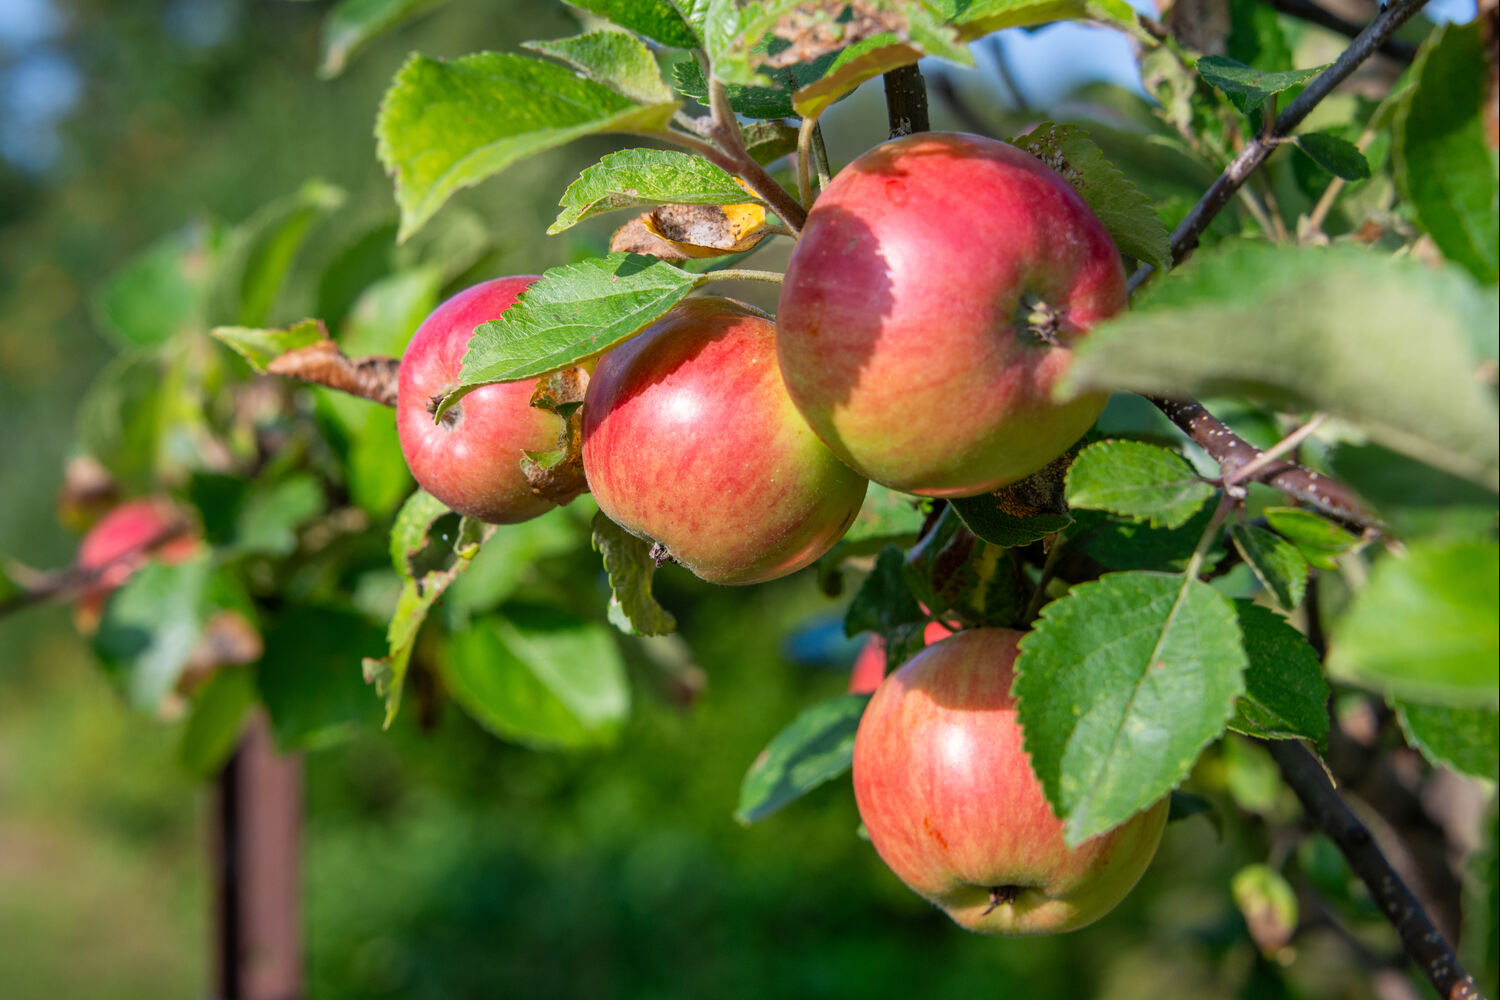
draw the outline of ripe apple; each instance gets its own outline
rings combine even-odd
[[[806,425],[787,396],[774,359],[774,323],[748,307],[723,298],[695,298],[684,301],[643,332],[602,358],[591,378],[583,406],[582,460],[589,487],[600,509],[623,528],[660,546],[660,552],[709,582],[749,585],[783,576],[804,567],[828,550],[849,527],[860,508],[868,482],[833,457]]]
[[[876,634],[868,640],[857,656],[851,668],[848,690],[852,694],[870,693],[876,690],[884,679],[887,664],[886,645],[882,637]],[[930,645],[952,634],[952,630],[942,623],[934,621],[926,625],[924,631],[924,645]]]
[[[853,781],[859,813],[880,856],[897,876],[967,929],[989,934],[1022,935],[1064,932],[1086,926],[1112,909],[1135,884],[1156,852],[1169,807],[1165,799],[1109,832],[1071,849],[1031,767],[1010,690],[1020,631],[986,628],[961,631],[918,653],[879,687],[865,710],[854,742]]]
[[[789,392],[808,423],[839,457],[870,479],[904,492],[940,497],[975,496],[1021,478],[1052,461],[1087,430],[1104,406],[1103,394],[1055,403],[1052,390],[1071,362],[1072,346],[1092,326],[1125,306],[1126,286],[1120,258],[1103,225],[1067,183],[1040,160],[1006,143],[966,134],[928,132],[892,140],[859,157],[836,176],[814,205],[791,257],[778,306],[778,358]]]
[[[520,465],[525,451],[541,452],[556,449],[565,424],[555,413],[529,405],[537,379],[489,385],[466,394],[435,423],[433,416],[437,402],[457,385],[466,349],[476,327],[500,316],[537,277],[519,276],[493,279],[470,287],[440,304],[417,329],[403,354],[398,375],[397,428],[403,455],[419,486],[455,511],[492,523],[507,524],[528,520],[550,510],[555,504],[533,493]]]
[[[181,563],[199,550],[199,540],[188,517],[164,497],[149,497],[124,502],[111,509],[86,533],[80,544],[75,563],[78,570],[96,574],[78,597],[75,607],[75,621],[82,632],[91,633],[97,628],[108,596],[152,559],[168,564]]]

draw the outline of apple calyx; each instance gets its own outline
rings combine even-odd
[[[1064,323],[1062,310],[1056,309],[1036,295],[1022,295],[1016,311],[1017,325],[1037,341],[1052,347],[1059,347],[1063,346],[1060,336]]]
[[[982,912],[981,916],[987,916],[1003,905],[1013,904],[1019,897],[1023,889],[1020,885],[993,886],[989,888],[989,906]]]

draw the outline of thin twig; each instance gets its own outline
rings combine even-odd
[[[169,542],[188,534],[193,529],[185,520],[167,526],[141,544],[117,555],[102,564],[88,568],[76,567],[48,574],[42,582],[0,602],[0,618],[50,600],[70,598],[86,590],[107,573],[121,565],[150,554]]]
[[[1317,413],[1299,428],[1234,472],[1223,476],[1222,481],[1226,487],[1245,481],[1280,457],[1294,450],[1323,424],[1328,418],[1327,414]]]
[[[1463,968],[1450,944],[1432,923],[1419,901],[1386,859],[1365,824],[1357,818],[1335,788],[1321,762],[1309,749],[1296,740],[1264,740],[1285,781],[1297,796],[1309,820],[1338,846],[1352,870],[1366,885],[1380,909],[1398,933],[1407,954],[1445,1000],[1483,1000],[1474,981]]]

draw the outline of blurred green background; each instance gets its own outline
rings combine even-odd
[[[818,594],[809,575],[750,592],[714,591],[669,572],[661,586],[707,683],[692,699],[637,655],[631,660],[635,711],[615,750],[548,756],[500,744],[451,705],[404,713],[390,733],[371,732],[308,755],[304,876],[309,979],[312,997],[788,998],[1012,995],[1031,997],[1360,997],[1372,994],[1335,929],[1312,922],[1284,968],[1259,957],[1227,892],[1233,872],[1271,850],[1257,813],[1286,814],[1260,751],[1239,742],[1203,762],[1197,787],[1228,817],[1221,831],[1202,815],[1169,826],[1161,857],[1129,900],[1095,928],[1061,938],[1005,942],[966,935],[895,881],[863,840],[846,780],[747,830],[731,820],[741,775],[759,750],[802,706],[842,691],[853,645],[837,641],[792,657],[784,637],[835,620],[840,606]],[[350,233],[395,216],[389,184],[375,161],[372,122],[382,90],[408,50],[443,56],[575,33],[579,20],[554,2],[452,3],[370,47],[336,80],[316,79],[324,4],[263,0],[3,0],[0,4],[0,477],[0,552],[36,568],[66,565],[77,543],[55,514],[77,399],[113,353],[93,305],[102,281],[156,238],[207,218],[235,222],[315,176],[349,192],[334,228]],[[206,791],[177,765],[177,726],[129,713],[59,607],[0,619],[0,996],[24,1000],[205,997],[212,963]],[[478,265],[493,274],[537,272],[605,242],[607,224],[564,239],[542,236],[565,182],[609,146],[595,140],[536,158],[458,200],[491,230],[496,249]],[[1022,76],[1030,106],[1063,104],[1126,128],[1143,110],[1126,88],[1086,86],[1098,75],[1129,81],[1130,55],[1117,43],[1090,42],[1088,71],[1046,59],[1033,36],[1017,37],[1013,68],[1052,67]],[[884,136],[878,89],[866,88],[826,119],[834,159],[845,161]],[[955,81],[996,122],[1029,115],[983,74]],[[1315,847],[1297,862],[1340,880],[1338,861]],[[1376,923],[1366,926],[1372,948],[1391,944]],[[957,124],[939,104],[937,124]]]

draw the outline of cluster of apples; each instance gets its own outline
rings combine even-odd
[[[1072,343],[1127,300],[1122,263],[1104,227],[1065,180],[1027,152],[989,138],[929,132],[888,142],[852,162],[819,195],[793,250],[775,320],[727,298],[692,298],[596,363],[582,406],[582,465],[594,499],[606,515],[706,581],[749,585],[793,573],[825,553],[855,520],[869,480],[920,497],[972,497],[1021,478],[1055,459],[1093,424],[1105,399],[1053,400],[1053,388],[1070,363]],[[861,815],[880,856],[905,882],[971,930],[1011,934],[1069,931],[1104,914],[1133,886],[1154,853],[1165,819],[1165,801],[1109,833],[1071,849],[1033,773],[1009,693],[1019,632],[978,628],[947,636],[939,626],[929,647],[879,686],[864,715],[855,744],[854,783]],[[457,511],[500,524],[526,520],[552,506],[528,488],[520,455],[554,449],[564,428],[559,415],[530,405],[534,382],[493,385],[472,392],[435,424],[434,403],[455,387],[472,330],[504,312],[535,277],[510,277],[471,287],[440,306],[414,335],[399,370],[398,427],[405,458],[422,487]]]

